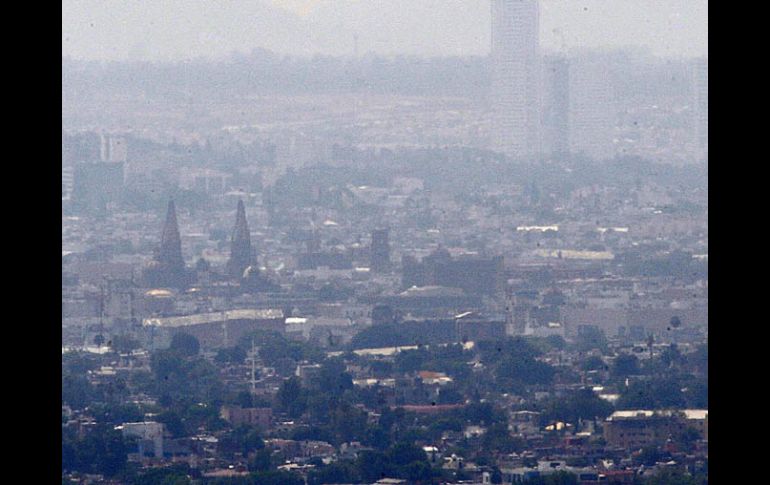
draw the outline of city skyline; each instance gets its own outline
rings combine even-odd
[[[708,27],[699,2],[639,0],[424,0],[64,1],[61,103],[61,483],[103,484],[248,485],[567,484],[708,485],[709,431],[708,60],[680,47]],[[101,62],[66,57],[67,52],[125,61]]]
[[[341,0],[312,2],[261,1],[204,2],[191,9],[188,3],[168,0],[161,2],[103,2],[68,0],[62,3],[62,55],[80,59],[105,60],[177,60],[199,57],[222,58],[236,52],[247,53],[254,49],[267,49],[282,55],[312,56],[317,55],[351,56],[356,54],[442,56],[488,55],[490,49],[490,10],[488,1],[446,0],[397,1],[374,3]],[[641,48],[663,57],[700,57],[708,55],[707,1],[659,0],[630,1],[581,0],[572,2],[542,1],[540,33],[543,48],[550,51],[586,48]]]

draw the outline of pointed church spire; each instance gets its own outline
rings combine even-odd
[[[231,239],[231,250],[230,259],[228,262],[228,271],[231,276],[240,278],[247,267],[253,264],[253,258],[248,225],[246,218],[245,209],[243,201],[239,198],[237,209],[236,220]]]
[[[160,263],[167,267],[169,271],[180,271],[184,269],[184,262],[181,249],[181,240],[177,221],[174,200],[169,200],[166,218],[162,233],[159,251],[155,259]]]

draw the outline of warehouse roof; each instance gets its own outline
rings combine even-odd
[[[239,309],[219,312],[195,314],[191,315],[159,318],[147,318],[143,320],[143,326],[153,326],[171,328],[205,324],[215,322],[220,322],[234,320],[254,320],[281,319],[284,317],[283,311],[279,309]]]

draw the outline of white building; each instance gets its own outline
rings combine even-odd
[[[491,34],[492,88],[491,102],[493,114],[492,147],[515,158],[534,156],[541,152],[541,136],[540,131],[541,119],[541,68],[539,42],[539,0],[492,0],[491,5],[492,30]]]
[[[72,193],[74,185],[74,167],[71,165],[62,165],[62,199],[69,199]]]
[[[113,135],[100,134],[100,155],[101,161],[108,162],[127,162],[127,143],[125,138]]]
[[[124,423],[116,428],[121,431],[124,437],[134,437],[138,438],[138,451],[140,456],[144,456],[147,451],[147,445],[152,442],[153,455],[157,458],[162,458],[164,454],[163,445],[163,437],[164,427],[162,423],[148,421],[144,422]]]
[[[224,194],[231,186],[232,176],[226,173],[217,170],[200,168],[202,169],[195,169],[187,170],[181,173],[179,179],[179,186],[185,189],[215,195]]]

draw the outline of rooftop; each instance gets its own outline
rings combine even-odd
[[[622,419],[646,418],[650,418],[655,416],[666,417],[672,416],[676,413],[683,413],[687,419],[694,419],[698,420],[705,419],[708,414],[708,410],[698,409],[686,409],[682,410],[630,410],[616,411],[606,419],[610,421]]]
[[[284,317],[283,311],[279,309],[241,309],[227,311],[189,315],[185,316],[158,318],[147,318],[143,320],[143,326],[153,326],[169,328],[181,327],[233,320],[250,320],[278,319]]]

